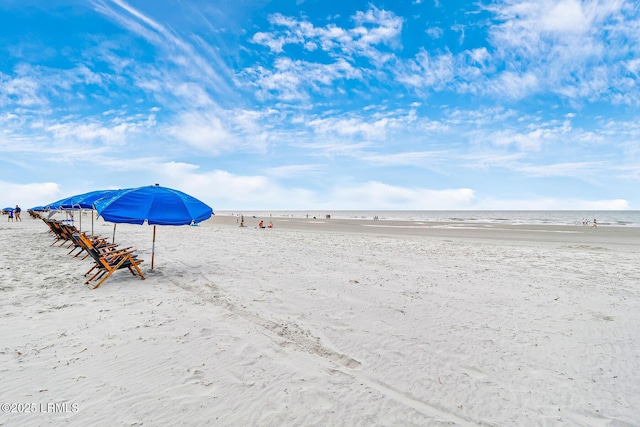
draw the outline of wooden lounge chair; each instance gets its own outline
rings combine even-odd
[[[102,251],[107,250],[111,250],[119,246],[118,245],[108,243],[107,239],[99,236],[92,236],[78,230],[75,226],[67,224],[60,224],[63,236],[71,243],[67,248],[71,248],[68,254],[72,254],[77,249],[81,249],[73,256],[75,257],[79,256],[85,249],[76,234],[81,234],[90,240],[93,246],[97,249]],[[87,253],[82,259],[85,259],[90,255]],[[125,249],[131,249],[130,247]]]
[[[138,265],[144,261],[138,258],[131,249],[120,250],[116,248],[102,251],[97,249],[88,238],[80,233],[74,233],[79,242],[93,259],[96,264],[84,275],[88,275],[95,269],[99,270],[84,283],[92,289],[95,289],[102,285],[114,272],[122,268],[128,268],[132,275],[139,276],[143,281],[145,278]]]
[[[61,242],[59,246],[64,246],[67,242],[68,244],[67,248],[71,250],[67,254],[71,254],[75,251],[79,249],[79,251],[73,256],[76,257],[85,250],[84,248],[74,236],[74,233],[81,233],[75,226],[52,220],[43,219],[45,223],[47,223],[55,237],[56,240],[52,243],[52,246],[59,242]],[[105,244],[106,239],[102,239],[95,236],[87,236],[94,244],[94,246],[101,246]],[[86,255],[83,259],[87,257]]]
[[[51,246],[52,246],[61,241],[63,245],[68,239],[63,230],[60,223],[54,220],[46,219],[43,218],[43,221],[48,225],[50,229],[50,233],[54,235],[55,239]]]

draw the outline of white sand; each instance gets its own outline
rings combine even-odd
[[[92,264],[67,255],[67,250],[53,246],[44,222],[25,217],[21,223],[0,222],[0,403],[12,404],[12,413],[0,413],[0,424],[10,426],[70,425],[79,426],[171,426],[184,425],[259,426],[565,425],[622,426],[640,425],[640,229],[504,226],[359,221],[274,219],[274,230],[255,229],[258,219],[248,219],[249,228],[237,228],[234,218],[217,217],[197,227],[158,227],[155,271],[150,270],[152,227],[119,225],[115,240],[135,246],[144,260],[145,282],[121,270],[96,291],[83,287],[83,274]],[[112,226],[99,221],[94,228],[100,235],[111,236]]]

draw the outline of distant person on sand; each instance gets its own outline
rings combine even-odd
[[[262,220],[259,222],[259,228],[265,228],[264,223]]]
[[[598,219],[594,218],[593,223],[593,227],[596,227],[597,229],[597,220]]]
[[[17,221],[21,221],[21,217],[20,216],[21,212],[21,208],[17,205],[16,204],[15,213],[15,220]]]
[[[14,217],[13,209],[12,211],[11,208],[8,212],[8,222],[12,222]]]
[[[270,220],[269,226],[268,224],[268,228],[273,228],[273,224]]]

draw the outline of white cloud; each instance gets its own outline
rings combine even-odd
[[[538,128],[527,133],[511,132],[507,131],[501,132],[497,132],[491,137],[495,146],[508,146],[515,145],[519,150],[526,151],[539,151],[545,141],[548,141],[551,135],[550,131]]]
[[[329,119],[316,119],[308,122],[308,126],[312,128],[316,135],[331,134],[335,134],[345,136],[360,136],[366,139],[384,139],[386,135],[387,130],[395,121],[387,118],[382,118],[368,122],[358,118],[348,118],[344,119],[334,118]]]
[[[506,71],[498,75],[498,78],[489,83],[490,89],[495,95],[513,99],[522,99],[533,93],[537,92],[539,88],[539,82],[538,78],[535,74],[530,72],[520,73]]]
[[[359,49],[363,52],[367,52],[371,46],[382,44],[394,45],[398,42],[398,38],[401,32],[403,23],[403,19],[391,12],[372,7],[365,12],[358,11],[352,19],[359,25],[350,31],[355,35],[354,39]]]
[[[79,87],[103,87],[105,77],[101,74],[93,72],[85,64],[80,64],[72,68],[66,69],[53,68],[25,63],[18,63],[13,70],[13,77],[0,72],[0,106],[16,106],[24,108],[47,108],[58,101],[73,105],[73,101],[84,100],[84,90],[78,90]]]
[[[604,0],[501,0],[483,8],[492,14],[485,46],[454,54],[446,50],[421,50],[414,58],[396,59],[390,72],[396,73],[398,81],[413,89],[422,97],[434,92],[452,92],[462,94],[490,95],[498,99],[506,98],[512,102],[540,94],[553,94],[574,104],[604,100],[619,104],[637,105],[640,101],[637,84],[638,66],[629,56],[640,53],[634,45],[629,45],[628,41],[640,38],[640,12],[621,0],[608,1]],[[437,39],[438,31],[430,34]]]
[[[15,104],[21,106],[29,107],[39,105],[46,105],[48,101],[44,94],[40,94],[40,86],[36,78],[28,76],[23,76],[12,78],[9,76],[0,73],[0,106],[3,106]]]
[[[174,124],[167,129],[167,133],[176,139],[185,142],[190,145],[201,150],[214,154],[234,146],[237,139],[229,130],[221,118],[215,114],[210,112],[185,112],[178,115]]]
[[[50,203],[60,199],[64,195],[61,195],[60,188],[58,184],[50,182],[21,184],[4,181],[0,181],[0,187],[2,191],[0,195],[0,208],[9,207],[13,207],[17,204],[25,211],[33,207],[38,206],[44,203]]]
[[[466,188],[437,190],[422,188],[405,188],[374,181],[362,183],[341,183],[331,188],[314,191],[296,188],[288,188],[282,187],[268,177],[259,175],[238,175],[223,170],[201,171],[198,165],[176,162],[157,164],[158,181],[163,185],[179,189],[199,198],[217,209],[308,209],[319,207],[330,209],[465,209],[472,208],[475,202],[474,191]],[[307,170],[309,165],[303,166],[295,172]]]
[[[248,68],[243,72],[250,82],[258,87],[258,94],[264,98],[275,97],[287,101],[308,99],[310,92],[329,94],[341,89],[334,87],[338,81],[363,79],[368,72],[365,67],[355,68],[355,58],[367,59],[373,67],[378,68],[395,59],[394,55],[382,50],[382,46],[388,48],[398,47],[403,20],[392,13],[373,7],[364,12],[357,12],[352,18],[355,24],[354,28],[346,29],[340,28],[333,24],[318,28],[306,20],[298,20],[278,14],[271,15],[268,20],[278,28],[272,32],[256,32],[252,38],[254,43],[269,47],[272,53],[276,55],[272,70],[261,65]],[[333,58],[332,62],[311,62],[291,59],[286,53],[286,47],[289,43],[299,45],[310,51],[321,50]]]
[[[545,31],[561,33],[576,33],[580,34],[585,32],[588,28],[589,23],[587,18],[583,12],[581,1],[577,0],[561,0],[546,10],[543,8],[537,8],[541,13],[538,19],[541,30]]]
[[[397,45],[404,20],[391,12],[372,7],[365,12],[359,11],[352,18],[355,24],[354,28],[344,29],[332,24],[322,27],[317,27],[305,20],[300,21],[277,13],[269,17],[270,22],[274,25],[282,28],[281,32],[259,32],[254,35],[252,41],[269,47],[275,53],[283,52],[285,44],[298,44],[303,45],[310,43],[321,46],[323,50],[339,57],[354,54],[373,58],[378,56],[374,46],[379,45]]]
[[[62,140],[71,138],[75,140],[86,141],[99,139],[106,142],[117,143],[124,143],[125,135],[131,130],[131,126],[123,123],[113,127],[106,127],[99,123],[58,123],[48,126],[45,130],[53,134],[56,139]]]
[[[292,188],[283,188],[275,182],[264,176],[256,175],[239,175],[221,170],[199,172],[199,167],[195,165],[175,162],[170,162],[159,166],[158,173],[164,185],[179,189],[192,195],[211,205],[214,210],[219,209],[304,209],[314,205],[312,193],[308,190]]]
[[[269,70],[261,66],[247,69],[243,72],[249,77],[252,85],[258,87],[258,95],[263,98],[274,96],[286,101],[308,99],[312,93],[330,94],[336,92],[335,81],[362,78],[362,72],[343,59],[339,59],[333,63],[323,64],[285,58],[277,58],[273,65],[273,69]]]
[[[625,40],[637,36],[638,13],[633,13],[627,8],[624,14],[625,2],[621,1],[588,0],[584,1],[572,0],[505,0],[489,7],[499,23],[490,29],[490,39],[495,56],[494,60],[501,59],[505,62],[509,83],[504,81],[497,85],[497,89],[504,88],[506,94],[514,98],[523,97],[535,92],[550,91],[574,100],[583,98],[592,99],[608,98],[623,90],[616,82],[622,69],[619,61],[627,58],[629,49]],[[523,84],[529,90],[518,90],[519,84]]]
[[[426,30],[427,35],[433,39],[439,39],[443,36],[444,32],[441,28],[437,27],[431,27]]]
[[[445,88],[447,84],[451,83],[456,75],[458,66],[455,62],[455,59],[451,53],[440,54],[432,56],[429,52],[422,50],[417,54],[415,61],[409,61],[405,69],[398,69],[397,74],[398,81],[417,88],[430,88],[436,90],[441,90]]]
[[[482,65],[486,64],[491,58],[491,57],[486,47],[484,47],[480,48],[474,49],[469,52],[469,57],[476,63]]]
[[[473,190],[467,188],[455,189],[436,190],[421,188],[409,188],[394,186],[374,181],[363,184],[334,188],[328,198],[343,209],[390,209],[409,210],[413,209],[420,210],[444,210],[467,209],[473,207],[475,200],[475,195]]]
[[[215,155],[226,152],[239,151],[264,151],[268,137],[268,133],[265,129],[263,122],[265,115],[259,112],[247,110],[223,110],[215,108],[201,111],[195,109],[177,114],[171,125],[167,127],[166,131],[174,140],[183,142],[204,152]]]

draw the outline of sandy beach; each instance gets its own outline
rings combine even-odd
[[[477,224],[290,218],[261,218],[274,223],[274,229],[257,229],[259,218],[247,218],[247,227],[239,228],[235,216],[216,216],[196,227],[157,227],[155,268],[151,271],[152,226],[119,225],[115,242],[138,249],[146,281],[119,270],[95,291],[82,285],[91,261],[69,256],[67,248],[55,245],[46,225],[25,215],[22,222],[0,222],[0,404],[0,425],[13,426],[200,426],[530,426],[631,426],[640,424],[640,228]],[[94,222],[94,233],[112,238],[113,224]],[[83,231],[91,228],[91,218],[83,217]]]

